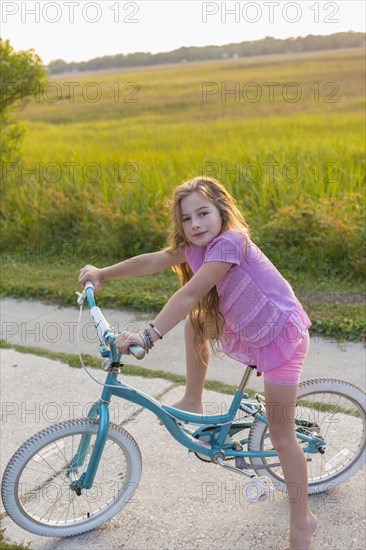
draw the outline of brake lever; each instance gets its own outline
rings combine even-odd
[[[86,296],[86,291],[85,288],[83,292],[80,292],[76,291],[75,293],[78,297],[77,301],[78,305],[82,305]]]

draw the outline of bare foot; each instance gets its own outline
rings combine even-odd
[[[202,403],[198,402],[194,402],[187,400],[184,396],[183,398],[172,405],[172,407],[177,408],[182,410],[199,414],[203,414],[203,407]],[[159,418],[159,424],[163,426],[163,423]]]
[[[318,520],[314,514],[310,512],[310,513],[306,521],[300,526],[290,528],[290,547],[288,547],[284,550],[309,550],[311,542],[312,537],[317,527]]]

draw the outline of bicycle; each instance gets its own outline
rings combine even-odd
[[[204,415],[187,412],[161,403],[117,378],[122,368],[121,357],[114,344],[117,336],[95,303],[92,283],[88,282],[78,297],[80,307],[79,328],[83,304],[86,297],[98,337],[106,378],[100,399],[92,405],[86,417],[57,423],[38,432],[22,444],[10,460],[5,470],[2,483],[2,498],[7,514],[21,527],[37,535],[63,537],[77,535],[96,528],[117,514],[129,501],[137,488],[141,473],[141,456],[137,442],[125,429],[109,422],[109,404],[112,396],[119,397],[147,408],[160,419],[173,437],[201,460],[217,465],[248,478],[248,484],[244,486],[245,496],[252,503],[268,498],[274,489],[286,490],[281,468],[269,437],[263,396],[257,394],[250,400],[244,390],[255,367],[248,365],[234,395],[228,412],[222,414]],[[296,435],[309,464],[309,495],[331,489],[353,476],[365,463],[365,447],[366,395],[361,389],[344,381],[328,379],[316,379],[302,382],[299,387],[295,425]],[[142,359],[146,351],[133,344],[128,351],[138,358]]]

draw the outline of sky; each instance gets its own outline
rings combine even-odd
[[[96,57],[121,53],[125,54],[138,51],[155,53],[169,51],[184,46],[220,45],[261,39],[267,36],[282,38],[312,34],[329,34],[351,30],[365,32],[365,2],[361,0],[339,0],[335,2],[308,0],[289,1],[285,0],[242,1],[158,0],[132,1],[110,0],[44,0],[38,1],[0,0],[1,37],[10,41],[16,51],[33,48],[46,64],[55,59],[62,59],[66,61],[85,61]]]

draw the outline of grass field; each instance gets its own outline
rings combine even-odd
[[[10,196],[19,203],[20,217],[31,228],[56,193],[71,199],[77,193],[91,200],[91,204],[113,205],[120,214],[152,208],[178,183],[196,174],[211,174],[223,181],[239,201],[250,222],[265,222],[272,211],[303,197],[316,198],[342,197],[346,194],[362,193],[364,182],[364,83],[363,72],[364,59],[362,50],[293,56],[274,56],[245,60],[234,60],[167,67],[103,75],[76,75],[55,79],[18,115],[27,123],[28,131],[24,147],[25,164],[18,172],[22,182]],[[85,211],[88,205],[79,205]]]
[[[302,288],[340,288],[361,292],[365,265],[364,246],[363,197],[365,181],[364,51],[359,50],[340,51],[185,64],[119,72],[65,75],[55,78],[18,115],[27,128],[22,166],[6,168],[4,190],[6,208],[2,211],[2,227],[7,259],[5,268],[12,277],[2,284],[7,293],[21,275],[22,268],[43,269],[49,262],[47,252],[55,247],[57,259],[68,261],[70,247],[74,250],[72,266],[84,262],[101,264],[165,246],[168,214],[163,201],[174,186],[195,175],[206,174],[220,179],[234,196],[251,227],[256,241],[291,281]]]

